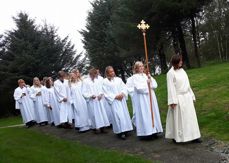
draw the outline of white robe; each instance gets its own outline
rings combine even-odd
[[[117,134],[124,132],[133,130],[133,128],[130,117],[127,105],[126,100],[128,97],[127,88],[125,84],[123,82],[121,78],[116,77],[112,80],[104,79],[103,85],[103,89],[105,97],[107,100],[111,108],[111,114],[113,122],[112,124],[114,133]],[[120,101],[114,98],[118,95],[122,93],[125,94],[125,97]]]
[[[104,101],[104,105],[108,119],[110,124],[112,124],[113,118],[112,120],[111,106],[109,105],[107,100],[105,99],[106,100],[102,100]],[[95,79],[99,80],[99,82],[103,82],[104,80],[104,78],[102,76],[98,75],[99,76]]]
[[[94,95],[96,96],[103,94],[102,87],[102,82],[98,80],[95,79],[93,82],[90,77],[83,81],[82,89],[82,93],[87,102],[88,109],[89,111],[89,115],[91,122],[91,128],[94,129],[98,129],[102,127],[105,127],[110,125],[107,115],[104,105],[104,98],[103,96],[101,100],[98,100],[97,96],[95,99],[93,99],[90,97]]]
[[[157,84],[155,80],[156,79],[151,78],[151,84],[150,82],[151,87],[152,99],[152,104],[154,120],[154,126],[153,128],[152,117],[150,107],[150,103],[148,86],[147,81],[148,77],[144,74],[143,73],[141,74],[134,74],[132,79],[133,81],[135,101],[133,104],[135,109],[136,123],[137,136],[146,136],[151,135],[157,133],[163,132],[162,126],[161,123],[159,110],[157,101],[156,96],[153,89],[157,88]]]
[[[60,111],[59,104],[54,91],[54,87],[50,87],[52,88],[46,88],[45,90],[45,94],[44,103],[48,108],[50,105],[51,109],[51,111],[49,108],[49,112],[51,113],[50,117],[51,116],[53,123],[54,121],[55,126],[61,125],[60,124]]]
[[[173,109],[169,107],[167,115],[166,126],[166,132],[165,137],[171,139],[175,139],[177,143],[178,142],[185,142],[200,138],[200,133],[197,119],[193,101],[195,100],[195,96],[190,86],[189,80],[187,75],[185,71],[181,68],[181,69],[176,70],[172,67],[167,74],[167,78],[168,100],[168,105],[175,104],[177,104],[175,108],[176,109]]]
[[[29,96],[29,93],[28,89],[30,89],[25,87],[21,88],[19,87],[15,89],[14,93],[13,97],[14,96],[16,107],[15,105],[16,109],[20,109],[21,115],[22,115],[23,123],[28,123],[28,122],[36,120],[35,116],[34,105],[32,100],[31,100]],[[22,97],[21,97],[24,92],[27,95]]]
[[[39,123],[46,122],[48,121],[48,111],[43,102],[43,98],[44,94],[42,92],[42,87],[44,86],[39,87],[35,87],[33,85],[30,89],[30,98],[33,100],[34,104],[36,117],[36,121]],[[41,95],[39,96],[35,95],[39,92],[41,92]]]
[[[82,93],[82,81],[79,81],[75,83],[71,83],[71,88],[70,86],[71,94],[71,102],[73,105],[74,111],[75,127],[79,128],[79,131],[84,131],[90,129],[90,122],[89,118],[87,105],[86,101],[83,96]]]
[[[134,87],[133,76],[132,76],[128,78],[126,84],[128,92],[129,96],[130,94],[132,105],[132,110],[133,108],[132,112],[133,114],[132,118],[132,122],[134,125],[135,126],[136,126],[136,122],[135,109],[136,104],[134,104],[136,100],[135,101],[136,95],[135,93],[134,95]]]
[[[65,84],[58,79],[54,83],[54,93],[55,91],[56,98],[58,102],[60,111],[60,123],[64,123],[68,122],[68,110],[69,106],[68,103],[63,101],[63,99],[68,97],[66,88]],[[68,101],[71,99],[67,99]]]
[[[46,87],[44,86],[41,88],[42,98],[43,103],[47,110],[48,123],[50,124],[53,123],[54,119],[53,121],[53,117],[52,110],[48,107],[50,106],[47,100],[48,100],[48,95],[49,97],[48,92],[48,91]]]
[[[64,80],[64,84],[66,88],[67,96],[68,99],[67,104],[68,118],[69,122],[72,123],[72,121],[74,118],[73,109],[73,105],[72,107],[70,100],[71,102],[71,92],[69,82],[69,80],[65,79]]]

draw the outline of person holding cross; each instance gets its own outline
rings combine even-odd
[[[157,88],[157,83],[155,79],[149,75],[147,76],[144,72],[144,66],[142,62],[138,61],[134,64],[134,69],[135,73],[132,77],[134,92],[133,93],[135,97],[135,102],[133,103],[135,110],[136,121],[135,119],[136,127],[137,136],[141,138],[150,138],[157,137],[157,133],[159,133],[163,132],[158,105],[156,97],[156,96],[153,90]]]

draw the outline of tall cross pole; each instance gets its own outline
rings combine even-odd
[[[150,72],[149,70],[148,55],[147,47],[146,36],[146,30],[149,29],[150,26],[147,24],[146,23],[143,19],[137,26],[142,32],[143,34],[144,43],[145,55],[146,64],[147,72],[148,79],[151,80]],[[150,108],[152,120],[152,125],[154,129],[154,117],[153,108],[152,103],[153,105],[152,99],[152,95],[150,83],[148,82],[149,95],[150,101]]]

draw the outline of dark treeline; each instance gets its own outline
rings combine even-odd
[[[184,59],[186,68],[199,67],[207,61],[228,61],[228,39],[229,11],[229,3],[225,0],[141,0],[95,0],[92,4],[92,10],[88,15],[86,29],[81,31],[83,38],[84,46],[91,65],[100,67],[102,72],[107,65],[112,65],[123,79],[131,73],[133,63],[137,60],[144,60],[144,51],[142,34],[136,27],[139,22],[143,19],[151,26],[147,33],[148,48],[152,71],[155,65],[160,65],[163,73],[167,71],[167,67],[171,55],[178,53],[182,54]]]
[[[17,86],[17,79],[23,78],[27,83],[31,85],[33,77],[38,76],[36,77],[42,78],[45,76],[54,76],[57,72],[63,68],[67,70],[73,68],[77,65],[78,68],[82,68],[82,62],[85,60],[79,60],[80,55],[76,55],[76,52],[72,43],[70,42],[68,36],[62,39],[57,35],[57,31],[55,27],[46,24],[42,25],[36,25],[34,20],[30,18],[26,13],[20,13],[15,17],[13,18],[16,24],[16,28],[10,31],[8,31],[0,37],[0,116],[16,113],[14,103],[13,94],[14,90]]]

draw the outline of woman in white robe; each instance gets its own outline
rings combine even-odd
[[[168,71],[167,76],[168,103],[169,107],[167,115],[166,126],[166,132],[165,137],[169,139],[173,139],[175,143],[176,142],[182,142],[193,141],[199,143],[201,142],[200,137],[201,137],[195,110],[193,101],[195,101],[195,96],[190,86],[189,80],[187,75],[183,68],[182,67],[183,62],[182,61],[182,57],[178,55],[174,55],[172,58],[171,62],[173,67]]]
[[[81,81],[79,70],[75,70],[75,72],[70,74],[71,76],[71,80],[70,78],[71,83],[70,84],[71,98],[71,102],[73,106],[74,111],[75,127],[79,129],[79,132],[84,132],[90,129],[90,122],[88,112],[87,104],[82,94],[82,79]]]
[[[39,78],[35,77],[33,80],[33,86],[29,89],[31,90],[30,93],[30,97],[34,102],[36,118],[37,123],[39,123],[41,125],[47,125],[48,123],[48,117],[47,113],[48,111],[43,102],[43,100],[42,96],[45,96],[42,93],[42,87],[43,87],[40,83],[40,82]]]
[[[104,79],[103,86],[104,95],[108,102],[111,108],[111,114],[113,121],[112,126],[113,128],[113,132],[118,135],[121,139],[125,140],[128,132],[132,130],[133,130],[133,128],[130,117],[126,101],[127,97],[128,99],[128,94],[126,85],[123,82],[121,78],[115,77],[115,73],[112,66],[108,66],[105,71],[107,78]]]
[[[47,110],[48,122],[48,123],[52,125],[54,120],[53,121],[53,116],[52,111],[48,102],[48,98],[49,94],[46,86],[46,82],[48,79],[48,77],[43,77],[43,79],[41,83],[42,83],[43,87],[42,86],[41,91],[43,103],[45,106]]]
[[[52,120],[55,126],[59,126],[60,124],[60,113],[59,104],[54,91],[53,82],[53,80],[50,76],[45,82],[46,89],[45,90],[46,92],[45,93],[46,95],[44,99],[44,103],[45,105],[49,110],[51,114]]]
[[[14,97],[16,106],[16,109],[20,109],[21,115],[22,115],[23,123],[25,123],[27,127],[30,127],[36,124],[36,121],[33,101],[30,99],[29,94],[29,89],[26,85],[23,79],[19,79],[18,82],[19,87],[15,89],[14,93]]]
[[[68,121],[71,126],[73,123],[74,116],[73,111],[73,106],[72,106],[70,101],[71,97],[70,82],[69,80],[70,76],[69,74],[65,72],[64,83],[64,84],[66,88],[67,98],[69,99],[66,103],[67,107]]]
[[[106,100],[102,100],[104,101],[104,105],[108,119],[110,124],[112,125],[112,121],[114,121],[112,119],[111,106],[109,105],[107,100],[105,99]],[[105,79],[101,76],[100,71],[101,70],[97,69],[97,75],[96,80],[99,80],[99,82],[103,82],[104,80]]]
[[[144,72],[144,67],[143,63],[139,61],[135,63],[134,67],[135,73],[132,77],[133,85],[134,89],[134,93],[135,99],[134,97],[135,102],[133,104],[135,109],[136,123],[137,136],[142,137],[148,136],[149,137],[154,136],[152,137],[157,137],[157,133],[159,133],[163,132],[158,105],[156,96],[153,90],[157,88],[157,84],[154,78],[150,77],[150,80],[149,78]],[[148,82],[150,85],[152,96],[152,108],[153,116],[152,118],[150,103],[150,98],[148,86]]]
[[[72,119],[69,119],[69,102],[70,104],[69,93],[68,95],[66,84],[64,84],[64,80],[65,72],[63,71],[59,71],[58,74],[58,78],[54,83],[54,90],[56,97],[58,101],[60,112],[60,121],[61,125],[60,126],[64,128],[72,128]]]
[[[102,82],[99,81],[101,80],[96,80],[97,72],[94,68],[89,71],[89,77],[83,81],[82,89],[82,93],[87,102],[87,104],[89,112],[89,117],[91,121],[91,128],[94,129],[95,129],[95,133],[102,132],[104,132],[104,128],[109,126],[110,125],[106,112],[104,105],[104,97],[102,87]]]

